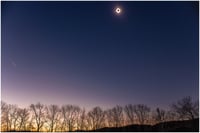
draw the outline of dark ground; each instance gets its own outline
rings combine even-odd
[[[142,131],[147,132],[199,132],[199,119],[195,119],[193,120],[177,121],[173,121],[161,123],[152,126],[150,125],[132,125],[116,128],[115,127],[111,128],[107,128],[107,127],[91,131],[94,132],[144,132]]]

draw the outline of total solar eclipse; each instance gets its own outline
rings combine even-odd
[[[116,8],[115,11],[117,14],[120,14],[122,10],[120,9],[122,8]]]

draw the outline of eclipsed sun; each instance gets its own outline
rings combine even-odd
[[[119,7],[115,9],[115,12],[118,14],[120,14],[122,10],[121,11],[121,7],[120,9]]]

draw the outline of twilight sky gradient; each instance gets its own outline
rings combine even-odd
[[[2,100],[12,104],[17,104],[22,107],[27,106],[32,103],[41,102],[45,104],[74,104],[89,108],[96,106],[100,106],[106,108],[119,104],[119,105],[143,103],[153,107],[166,107],[173,102],[185,96],[190,96],[197,100],[199,96],[199,82],[198,78],[199,60],[198,56],[199,48],[199,13],[198,6],[192,2],[2,2],[2,41],[1,45],[2,55]],[[114,8],[118,6],[122,7],[123,11],[122,15],[115,15]]]

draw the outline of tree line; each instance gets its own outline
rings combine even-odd
[[[132,105],[134,104],[128,104],[123,107],[117,104],[115,107],[105,110],[97,106],[87,112],[84,108],[80,108],[79,106],[67,104],[60,107],[57,105],[46,105],[39,103],[35,104],[31,104],[28,108],[20,108],[16,105],[8,104],[1,100],[1,131],[47,131],[51,132],[58,131],[83,131],[94,130],[99,129],[105,127],[119,127],[136,124],[143,125],[148,124],[152,125],[158,123],[169,121],[186,120],[192,120],[199,117],[199,105],[198,100],[193,102],[190,96],[185,97],[170,105],[170,109],[166,110],[159,108],[152,110],[147,105],[141,104]]]

